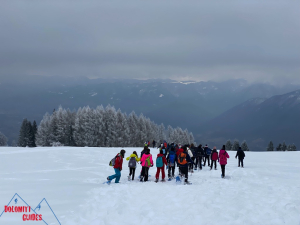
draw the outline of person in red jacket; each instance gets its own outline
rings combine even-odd
[[[180,148],[176,151],[177,160],[178,158],[178,157],[180,154],[181,153],[184,151],[181,145],[177,146]],[[180,167],[178,163],[177,162],[178,171],[179,169],[179,174],[181,174]]]
[[[123,159],[125,155],[126,151],[122,149],[115,157],[115,164],[114,166],[115,174],[108,177],[107,178],[108,181],[110,181],[114,179],[115,179],[115,183],[119,183],[120,177],[121,179],[121,174]]]
[[[163,150],[160,150],[160,152],[157,156],[156,163],[157,169],[156,178],[155,182],[158,182],[160,171],[162,171],[162,181],[165,181],[165,174],[164,165],[167,165],[167,161],[163,153]]]
[[[212,170],[213,166],[214,163],[215,165],[215,170],[217,170],[217,166],[216,161],[219,160],[218,151],[217,152],[216,147],[214,147],[211,154],[211,169],[209,170]]]

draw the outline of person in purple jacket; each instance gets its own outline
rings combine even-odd
[[[228,154],[225,149],[225,145],[223,145],[223,146],[219,153],[219,162],[221,166],[222,172],[222,173],[221,177],[224,178],[225,176],[225,167],[227,163],[227,158],[230,158]]]

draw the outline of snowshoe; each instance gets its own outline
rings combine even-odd
[[[173,178],[168,178],[168,181],[171,181],[172,179]]]
[[[180,176],[177,176],[176,178],[176,182],[180,182],[181,180]]]
[[[131,181],[131,177],[129,175],[128,177],[128,181]]]
[[[155,181],[157,184],[158,180],[158,179],[156,179]]]
[[[197,170],[197,168],[194,168],[194,170]]]
[[[161,182],[165,182],[165,179],[162,179]]]
[[[184,185],[191,185],[192,183],[188,181],[184,182]]]
[[[111,180],[109,180],[103,183],[104,184],[110,185],[111,184]]]

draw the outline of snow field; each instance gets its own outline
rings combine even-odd
[[[299,167],[300,152],[247,152],[244,162],[245,168],[237,167],[238,160],[234,158],[236,152],[229,152],[230,158],[226,167],[226,179],[221,179],[221,168],[217,164],[217,170],[210,171],[206,165],[201,172],[196,170],[193,174],[189,173],[189,179],[194,185],[177,184],[174,180],[170,181],[154,183],[156,167],[150,168],[150,182],[140,183],[137,178],[141,169],[139,164],[136,173],[136,181],[127,181],[128,172],[127,161],[124,160],[120,184],[113,183],[109,185],[103,184],[108,176],[114,173],[113,168],[107,165],[121,148],[78,148],[74,147],[40,148],[20,148],[2,147],[0,151],[0,208],[4,207],[11,199],[16,192],[34,208],[44,197],[48,201],[61,224],[71,225],[126,224],[244,224],[300,224],[300,172]],[[0,224],[24,224],[12,222],[4,215],[0,220]],[[127,158],[135,149],[139,154],[143,148],[125,148]],[[158,150],[150,149],[155,161]],[[31,224],[45,224],[41,222],[34,222]],[[59,224],[53,220],[50,224]],[[51,216],[47,211],[47,218]],[[176,175],[178,171],[176,167]]]

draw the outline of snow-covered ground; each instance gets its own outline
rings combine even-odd
[[[229,152],[230,156],[226,170],[227,179],[220,179],[221,170],[218,164],[218,170],[210,171],[207,166],[201,171],[195,171],[189,178],[193,185],[178,185],[174,181],[162,183],[153,183],[156,168],[150,168],[151,182],[141,183],[136,180],[131,182],[127,181],[128,169],[126,160],[123,165],[121,184],[104,185],[107,176],[113,174],[113,169],[108,166],[109,162],[121,148],[77,148],[73,147],[39,148],[22,148],[0,147],[0,214],[4,210],[4,206],[13,200],[10,205],[24,205],[23,200],[34,209],[45,198],[41,204],[41,209],[35,211],[42,216],[47,224],[59,224],[58,219],[62,225],[135,224],[187,224],[191,225],[195,224],[239,224],[268,224],[272,225],[277,224],[300,225],[300,152],[246,152],[245,168],[238,168],[234,152]],[[21,213],[3,213],[0,219],[0,224],[46,224],[42,221],[23,222]],[[143,148],[125,148],[127,156],[135,150],[139,153]],[[157,150],[152,148],[150,152],[156,156]],[[140,172],[140,164],[136,172]],[[14,202],[17,197],[18,203]],[[54,213],[50,211],[50,206]]]

